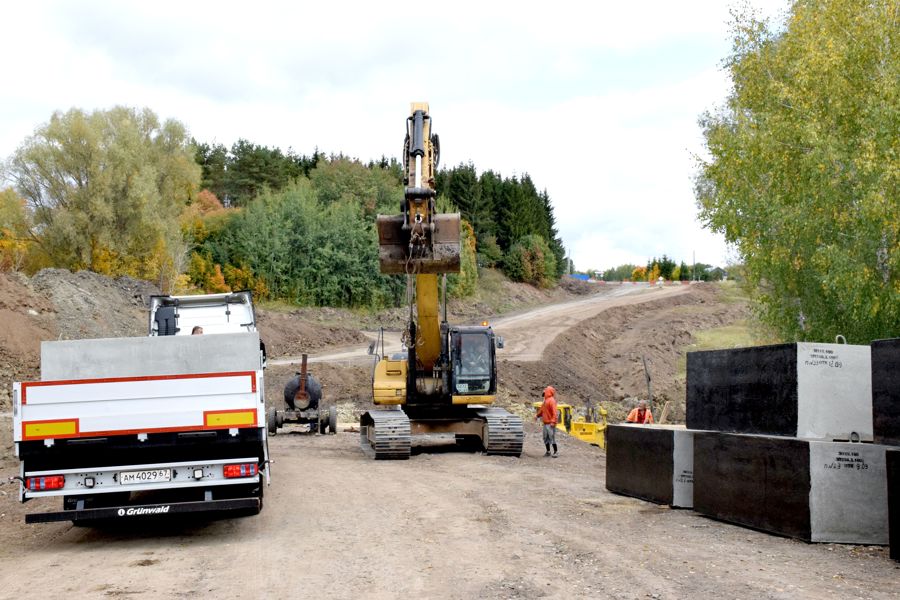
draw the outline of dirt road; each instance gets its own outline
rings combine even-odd
[[[611,286],[604,293],[591,296],[579,300],[542,307],[520,314],[499,318],[493,323],[493,327],[498,334],[504,336],[506,347],[503,352],[503,358],[510,361],[529,362],[541,360],[544,351],[559,335],[577,324],[592,318],[604,311],[616,307],[639,304],[689,292],[689,286],[655,287],[639,284]]]
[[[609,287],[585,298],[550,305],[495,319],[490,323],[497,334],[504,337],[505,347],[501,354],[506,360],[519,361],[539,361],[544,350],[561,333],[575,324],[593,317],[610,308],[647,302],[688,292],[688,286],[652,287],[645,284],[629,284]],[[368,344],[358,344],[319,354],[312,354],[309,358],[309,363],[335,363],[348,364],[362,362],[370,363],[372,359],[367,354]],[[389,354],[401,351],[400,332],[384,331],[384,351]],[[299,363],[301,357],[291,356],[271,359],[268,364],[275,366]],[[378,341],[378,333],[368,332],[369,341]]]
[[[807,544],[708,520],[688,511],[676,511],[608,493],[604,488],[604,455],[597,449],[563,436],[561,459],[543,459],[536,428],[530,430],[522,459],[462,454],[418,454],[407,462],[373,462],[363,457],[352,432],[331,436],[278,435],[271,442],[275,476],[259,516],[212,522],[171,523],[120,529],[82,529],[60,524],[39,526],[42,535],[9,541],[0,549],[0,589],[5,597],[24,597],[39,589],[42,597],[82,597],[349,598],[827,598],[896,598],[900,570],[881,548]]]

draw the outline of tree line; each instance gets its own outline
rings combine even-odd
[[[486,266],[499,265],[513,280],[529,282],[542,287],[552,286],[556,279],[566,271],[568,263],[563,245],[555,225],[555,219],[549,195],[546,190],[538,191],[529,175],[506,177],[489,169],[479,175],[472,162],[439,171],[435,181],[437,192],[453,201],[464,219],[472,225],[476,240],[479,264]]]
[[[661,276],[664,280],[673,281],[718,281],[730,275],[725,269],[704,263],[696,263],[689,265],[682,261],[678,262],[664,254],[659,258],[654,257],[649,260],[646,265],[638,265],[627,263],[604,270],[588,270],[583,273],[593,279],[607,281],[657,281]]]
[[[189,139],[185,126],[173,120],[162,122],[151,111],[117,107],[110,110],[57,112],[24,142],[4,166],[2,175],[14,185],[0,192],[0,268],[32,272],[48,266],[90,270],[109,275],[127,275],[157,281],[162,289],[182,291],[192,287],[211,292],[250,288],[260,297],[310,305],[379,307],[399,304],[403,300],[404,278],[379,274],[375,215],[398,213],[403,194],[400,162],[385,157],[365,163],[339,154],[328,156],[316,149],[310,157],[238,139],[230,148]],[[489,170],[478,176],[471,163],[437,173],[438,209],[463,213],[461,274],[449,276],[451,293],[460,297],[475,292],[479,266],[499,266],[515,279],[543,286],[554,285],[564,260],[547,191],[537,192],[529,176],[505,178]]]

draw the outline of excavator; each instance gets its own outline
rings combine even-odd
[[[379,240],[379,269],[384,274],[406,274],[409,316],[403,336],[406,352],[387,355],[382,342],[380,353],[373,344],[376,361],[373,377],[373,403],[381,408],[365,412],[360,419],[361,448],[374,459],[409,459],[414,437],[437,434],[452,435],[457,443],[478,439],[486,454],[521,456],[524,438],[522,419],[493,405],[497,394],[496,350],[503,343],[486,322],[479,325],[452,325],[448,323],[446,305],[446,274],[460,271],[460,214],[436,212],[435,174],[439,161],[440,146],[437,134],[433,134],[428,103],[413,102],[411,106],[403,152],[404,196],[399,215],[378,215],[376,221]]]

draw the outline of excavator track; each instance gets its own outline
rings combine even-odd
[[[524,430],[521,418],[503,409],[497,408],[490,408],[477,411],[478,416],[485,420],[485,432],[483,442],[486,454],[513,456],[519,457],[522,453],[524,441]]]
[[[360,419],[360,444],[363,451],[371,458],[385,460],[400,460],[409,459],[411,447],[411,432],[409,418],[402,410],[373,410],[363,414]]]

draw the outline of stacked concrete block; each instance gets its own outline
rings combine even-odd
[[[897,447],[887,451],[887,476],[889,511],[890,557],[900,561],[900,338],[874,341],[872,345],[873,421],[875,442]]]
[[[687,427],[708,430],[694,435],[694,509],[708,516],[783,535],[816,542],[887,544],[888,528],[886,446],[860,442],[873,442],[873,368],[871,347],[836,344],[798,343],[688,354],[687,363]]]
[[[900,448],[892,448],[887,451],[886,455],[888,494],[890,557],[896,560],[900,561]]]
[[[687,429],[615,425],[608,430],[607,487],[612,491],[675,506],[691,506],[699,512],[715,518],[813,542],[886,544],[893,540],[892,557],[898,555],[900,451],[887,445],[900,443],[900,340],[885,340],[869,346],[801,343],[690,353],[687,359]]]
[[[694,438],[695,491],[694,508],[699,512],[718,519],[813,542],[888,544],[888,520],[886,470],[886,447],[872,444],[803,440],[795,438],[698,431]]]
[[[757,347],[689,353],[687,357],[687,382],[686,419],[688,429],[709,430],[749,434],[777,435],[822,440],[872,441],[872,384],[870,347],[838,344],[793,343]]]
[[[647,425],[621,425],[608,425],[607,436],[606,486],[611,491],[661,504],[667,504],[675,507],[688,508],[693,506],[693,433],[681,426]]]
[[[900,338],[874,341],[871,346],[873,422],[875,442],[882,444],[900,446]]]

